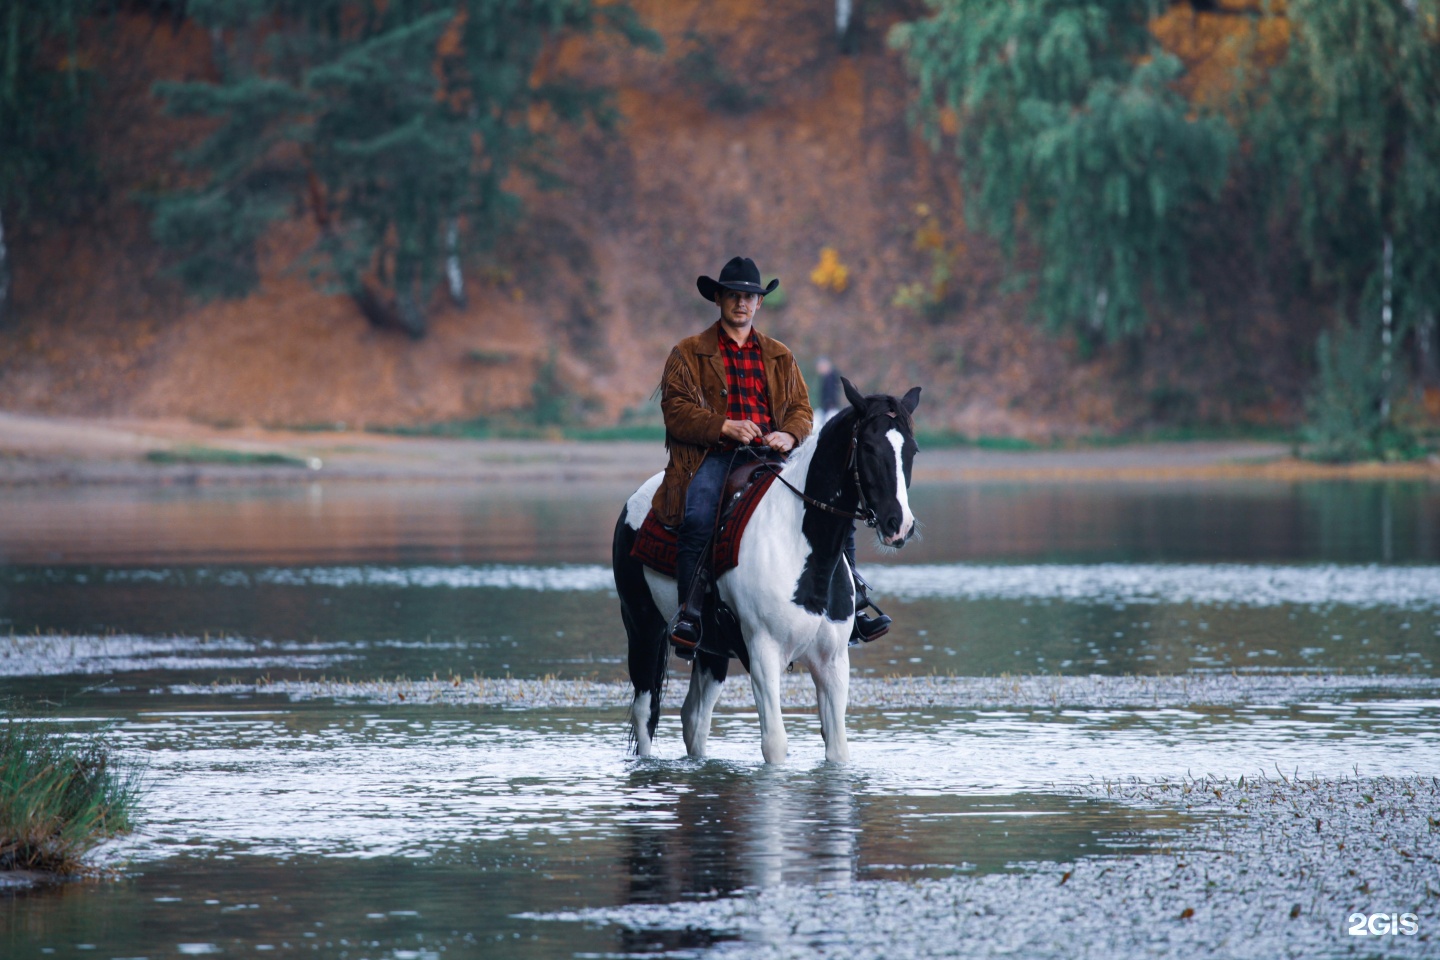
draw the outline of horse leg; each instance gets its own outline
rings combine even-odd
[[[630,710],[631,731],[634,744],[635,755],[644,758],[652,756],[652,742],[650,718],[653,698],[650,691],[637,691],[634,696]]]
[[[701,652],[697,657],[692,670],[689,688],[682,709],[682,725],[688,754],[695,758],[703,758],[706,754],[707,742],[712,723],[713,708],[718,699],[728,668],[728,657],[719,657]]]
[[[630,712],[631,736],[636,757],[648,757],[652,756],[653,740],[658,722],[668,662],[668,648],[657,634],[647,643],[643,633],[637,631],[631,635],[631,673],[634,691]],[[631,626],[627,615],[627,630]]]
[[[758,712],[762,739],[762,754],[766,763],[779,763],[785,761],[788,745],[781,712],[780,685],[784,666],[780,661],[779,647],[770,636],[758,633],[749,641],[752,689]]]
[[[845,727],[845,717],[848,701],[849,661],[846,639],[837,634],[833,639],[821,642],[807,664],[816,686],[819,716],[822,734],[826,747],[826,760],[832,762],[847,762],[849,758],[848,742]]]
[[[622,510],[616,529],[612,550],[612,561],[623,624],[628,638],[628,666],[634,692],[630,713],[631,740],[637,756],[647,757],[651,755],[668,668],[668,644],[665,637],[665,620],[655,602],[648,571],[630,556],[636,532],[627,521],[627,510]]]

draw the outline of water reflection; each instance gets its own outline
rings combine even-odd
[[[364,560],[372,562],[555,562],[606,559],[616,514],[634,487],[592,482],[578,492],[574,484],[536,482],[521,484],[363,483],[270,487],[175,488],[82,486],[7,490],[7,509],[0,512],[0,563],[319,563]]]
[[[660,824],[638,818],[627,823],[623,834],[631,876],[627,902],[664,903],[684,898],[715,896],[750,887],[769,887],[783,882],[846,883],[856,878],[860,824],[853,774],[838,767],[824,767],[799,775],[778,769],[744,769],[725,764],[711,764],[678,775],[672,763],[651,761],[638,763],[628,778],[629,793],[636,796],[673,795],[673,821]]]
[[[1417,482],[1182,482],[1171,483],[961,484],[920,485],[911,493],[916,515],[925,521],[924,539],[904,549],[904,562],[984,561],[988,560],[1066,562],[1249,562],[1426,563],[1440,561],[1440,485]]]
[[[716,718],[716,761],[685,761],[673,728],[661,741],[678,759],[638,761],[625,757],[623,719],[603,711],[539,712],[305,704],[266,711],[220,698],[188,698],[176,709],[124,710],[112,735],[123,750],[146,758],[151,786],[138,834],[108,849],[129,879],[0,901],[0,953],[7,957],[169,955],[188,942],[239,954],[284,945],[330,956],[395,956],[422,949],[480,955],[504,942],[504,956],[538,957],[702,949],[725,936],[714,931],[640,932],[535,921],[527,916],[635,903],[660,904],[783,885],[846,886],[866,881],[1033,869],[1034,863],[1065,863],[1167,847],[1191,825],[1176,814],[1079,797],[1047,783],[1205,772],[1226,776],[1299,767],[1302,775],[1434,773],[1440,702],[1350,701],[1192,710],[911,711],[855,716],[852,765],[824,765],[815,717],[792,713],[793,760],[778,770],[759,764],[755,716],[729,713]]]
[[[626,759],[623,720],[596,711],[519,713],[441,708],[365,709],[315,703],[268,712],[231,705],[149,712],[111,731],[117,743],[143,757],[152,783],[141,830],[113,847],[113,855],[143,862],[204,850],[226,855],[460,858],[475,844],[497,843],[536,858],[570,855],[591,845],[618,846],[632,869],[627,896],[701,896],[782,882],[844,882],[869,872],[902,869],[1001,869],[1014,860],[1060,859],[1100,852],[1106,838],[1138,827],[1131,813],[1060,795],[1046,784],[1080,782],[1090,775],[1180,775],[1190,766],[1236,775],[1282,762],[1325,773],[1378,762],[1373,746],[1383,738],[1387,770],[1413,770],[1420,760],[1402,755],[1428,742],[1434,709],[1372,716],[1363,707],[1347,714],[1262,718],[1238,745],[1222,735],[1250,716],[1221,711],[957,712],[855,716],[853,765],[826,765],[814,715],[792,715],[794,762],[776,769],[760,764],[754,716],[728,713],[717,717],[714,761]],[[660,743],[664,752],[681,749],[673,732]]]
[[[228,857],[178,856],[128,871],[124,877],[100,883],[71,884],[0,897],[0,956],[13,960],[167,957],[210,954],[224,956],[306,955],[348,960],[438,960],[443,957],[502,957],[524,960],[603,954],[614,949],[616,934],[579,924],[543,925],[513,919],[514,915],[541,905],[554,909],[574,909],[606,902],[602,891],[612,868],[601,858],[582,864],[584,890],[552,881],[551,864],[482,848],[465,864],[392,858],[379,859]]]
[[[581,573],[586,589],[548,590],[430,586],[267,582],[263,569],[207,568],[205,577],[172,568],[150,568],[161,580],[66,568],[0,568],[0,637],[0,678],[75,677],[68,681],[37,681],[52,696],[93,686],[98,678],[141,689],[244,679],[328,675],[362,679],[461,675],[623,679],[625,641],[612,591],[589,588],[595,567],[548,567],[555,575]],[[859,675],[953,673],[1176,674],[1192,670],[1333,671],[1435,675],[1440,668],[1440,568],[1036,566],[1011,568],[899,567],[875,573],[897,626],[883,641],[852,651],[852,669]],[[464,582],[476,568],[387,568],[382,574],[427,569]],[[1137,600],[1128,584],[1138,584],[1150,599]],[[996,581],[995,589],[977,590],[977,582]]]
[[[0,564],[391,563],[606,563],[615,515],[631,490],[630,485],[533,483],[523,485],[355,483],[297,487],[155,488],[59,487],[10,490],[0,517]],[[924,536],[887,562],[1020,561],[1068,562],[1213,561],[1408,563],[1440,561],[1440,485],[1416,482],[1207,482],[917,484],[911,496]],[[863,562],[879,560],[872,538],[860,537]]]
[[[783,884],[838,885],[878,878],[950,876],[958,872],[995,872],[1029,861],[1063,860],[1152,847],[1184,825],[1179,818],[1046,793],[969,793],[964,764],[945,765],[938,777],[914,779],[907,771],[922,768],[939,771],[935,753],[965,752],[959,745],[947,751],[943,735],[922,746],[918,738],[891,727],[888,739],[898,740],[899,751],[882,757],[870,751],[872,736],[859,734],[873,762],[856,767],[821,764],[807,768],[763,768],[726,762],[640,761],[628,776],[628,795],[643,799],[631,807],[621,835],[630,876],[624,902],[662,904],[684,899],[704,899]],[[652,804],[659,804],[670,816],[657,818]]]
[[[621,678],[625,642],[604,564],[621,489],[361,484],[316,489],[110,490],[92,488],[12,491],[0,520],[0,584],[0,633],[54,635],[76,643],[76,657],[42,657],[16,648],[0,652],[0,675],[100,674],[134,687],[324,673],[361,678],[439,673]],[[926,538],[896,555],[863,559],[898,624],[884,642],[854,652],[860,674],[952,672],[1175,673],[1193,669],[1436,672],[1440,611],[1434,600],[1440,545],[1440,486],[1414,483],[922,484],[913,493]],[[542,595],[512,580],[523,571],[550,584]],[[87,688],[96,681],[44,685],[49,696]],[[1381,560],[1410,566],[1364,567]]]

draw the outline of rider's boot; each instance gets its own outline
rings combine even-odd
[[[708,583],[708,572],[704,564],[700,564],[691,578],[690,587],[683,598],[678,611],[669,626],[670,640],[681,659],[691,659],[700,642],[704,600]]]
[[[845,557],[855,585],[855,616],[850,639],[851,646],[870,642],[886,634],[892,625],[892,619],[881,611],[868,597],[870,586],[858,572],[855,560],[855,540],[853,524],[847,534],[846,541],[843,548]],[[876,612],[874,617],[861,612],[868,607]]]
[[[852,574],[856,592],[855,601],[856,613],[850,641],[851,645],[870,642],[883,636],[888,632],[893,622],[891,618],[883,613],[868,597],[870,586],[852,567]],[[875,616],[871,616],[860,611],[867,607],[875,611]]]

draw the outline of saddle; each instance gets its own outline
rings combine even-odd
[[[778,462],[769,458],[744,461],[733,467],[728,476],[721,499],[715,536],[711,544],[710,569],[712,579],[737,566],[739,545],[745,529],[759,502],[777,475],[773,467]],[[630,556],[664,576],[676,577],[678,532],[660,523],[652,510],[646,517],[638,532]]]

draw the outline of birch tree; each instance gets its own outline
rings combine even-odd
[[[967,189],[966,218],[998,239],[1016,267],[1016,250],[1032,251],[1036,267],[1017,276],[1035,291],[1034,307],[1050,327],[1072,329],[1085,338],[1113,341],[1134,336],[1147,326],[1150,298],[1179,298],[1187,291],[1191,241],[1188,225],[1224,185],[1236,137],[1223,119],[1198,114],[1173,88],[1183,69],[1180,62],[1160,48],[1147,27],[1156,5],[1148,0],[927,0],[930,17],[897,26],[891,35],[920,91],[920,117],[936,141],[946,113],[957,127],[953,141]]]
[[[1346,322],[1373,333],[1362,342],[1349,338],[1377,370],[1371,390],[1360,401],[1379,412],[1379,429],[1389,429],[1394,398],[1404,379],[1395,352],[1411,333],[1422,371],[1430,361],[1434,314],[1440,307],[1440,109],[1440,0],[1290,0],[1287,10],[1292,33],[1288,55],[1261,86],[1262,98],[1249,131],[1273,185],[1271,211],[1281,230],[1297,237],[1314,286],[1334,290]]]

